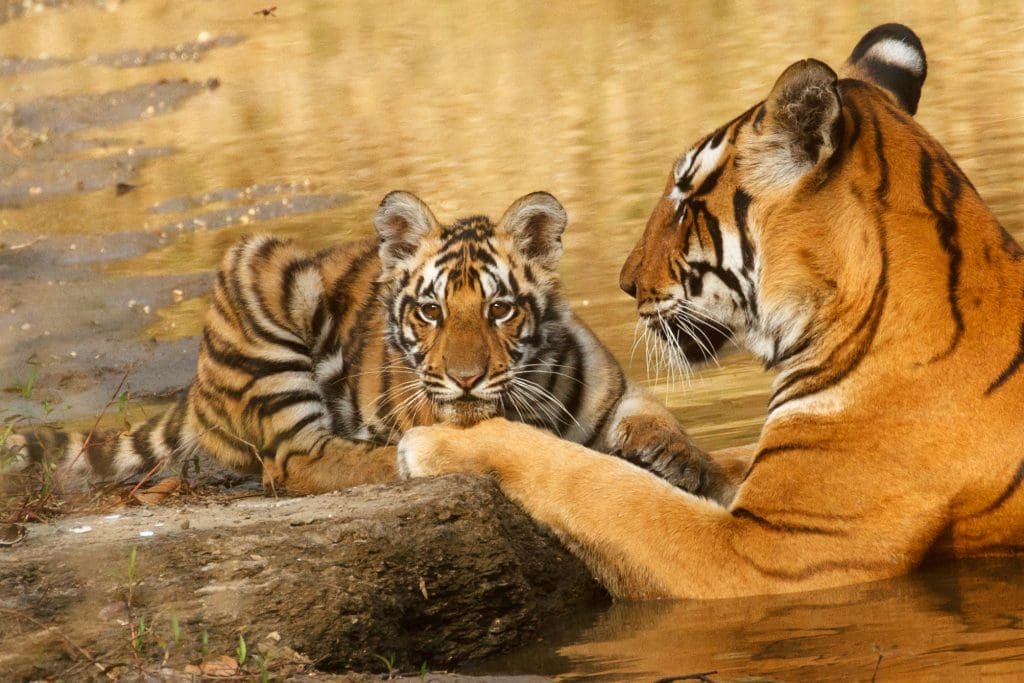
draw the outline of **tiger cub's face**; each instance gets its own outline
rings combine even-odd
[[[436,418],[463,425],[500,414],[521,400],[523,378],[544,348],[558,336],[564,305],[558,295],[556,269],[561,250],[560,236],[566,225],[566,212],[554,197],[546,193],[532,193],[515,202],[497,224],[479,215],[442,226],[423,202],[408,192],[392,192],[383,200],[375,218],[380,247],[389,343],[416,372],[423,391],[433,404]]]

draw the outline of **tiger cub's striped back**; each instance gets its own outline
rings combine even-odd
[[[25,433],[27,452],[36,459],[59,451],[59,472],[65,484],[117,479],[145,473],[201,450],[236,470],[262,474],[264,482],[296,492],[319,492],[393,477],[395,443],[409,427],[441,422],[469,424],[498,415],[537,425],[571,440],[627,455],[689,489],[702,489],[718,479],[664,408],[627,380],[611,355],[572,313],[560,291],[557,267],[566,220],[564,209],[550,194],[534,193],[517,200],[497,223],[478,215],[443,226],[414,195],[397,191],[385,197],[375,219],[378,239],[346,243],[315,254],[272,236],[245,237],[227,253],[219,269],[202,336],[196,374],[186,398],[136,430],[83,446],[82,434]]]

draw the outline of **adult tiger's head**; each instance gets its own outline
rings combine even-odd
[[[497,224],[482,215],[465,218],[446,226],[439,223],[425,203],[408,192],[394,191],[384,198],[375,216],[387,318],[388,341],[414,369],[440,420],[466,424],[502,413],[506,397],[515,408],[526,375],[542,350],[558,344],[567,308],[558,291],[557,264],[562,251],[561,236],[568,220],[561,204],[547,192],[534,192],[514,202]]]
[[[926,58],[917,35],[902,25],[886,24],[864,35],[838,74],[814,58],[796,62],[780,75],[767,98],[699,141],[676,161],[643,235],[622,268],[619,286],[636,299],[641,318],[689,361],[708,357],[731,337],[773,366],[805,350],[829,321],[860,315],[870,296],[885,296],[886,253],[881,216],[927,214],[929,201],[942,212],[944,202],[964,184],[952,161],[913,119],[926,75]],[[939,273],[947,272],[940,253],[922,250],[918,258],[929,260]]]

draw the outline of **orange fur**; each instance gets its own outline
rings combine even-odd
[[[910,571],[926,560],[1024,550],[1024,256],[943,148],[911,118],[925,74],[924,54],[915,35],[903,26],[886,25],[869,32],[855,49],[841,79],[822,63],[805,59],[785,71],[766,99],[707,137],[679,160],[638,244],[622,269],[621,283],[646,321],[672,320],[676,348],[693,355],[698,333],[719,342],[732,335],[779,372],[763,430],[732,502],[726,507],[679,492],[627,464],[519,425],[493,419],[461,433],[442,427],[412,430],[399,445],[400,470],[419,475],[464,471],[493,472],[508,495],[570,542],[617,596],[708,598],[798,591],[879,579]]]

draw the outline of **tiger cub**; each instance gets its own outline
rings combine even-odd
[[[185,398],[135,430],[99,438],[40,429],[21,436],[21,459],[38,462],[46,453],[55,454],[58,479],[65,487],[120,480],[172,466],[201,450],[235,470],[262,474],[264,485],[297,493],[316,493],[395,478],[395,443],[408,428],[440,422],[466,426],[496,415],[541,427],[561,437],[636,461],[681,488],[711,496],[723,495],[721,472],[697,450],[664,406],[627,379],[609,352],[571,311],[560,291],[557,270],[567,213],[553,196],[539,191],[516,200],[497,224],[480,215],[441,225],[423,202],[405,191],[386,195],[374,218],[378,240],[350,242],[313,254],[291,242],[264,235],[243,238],[226,255],[219,270],[201,339],[196,376]]]

